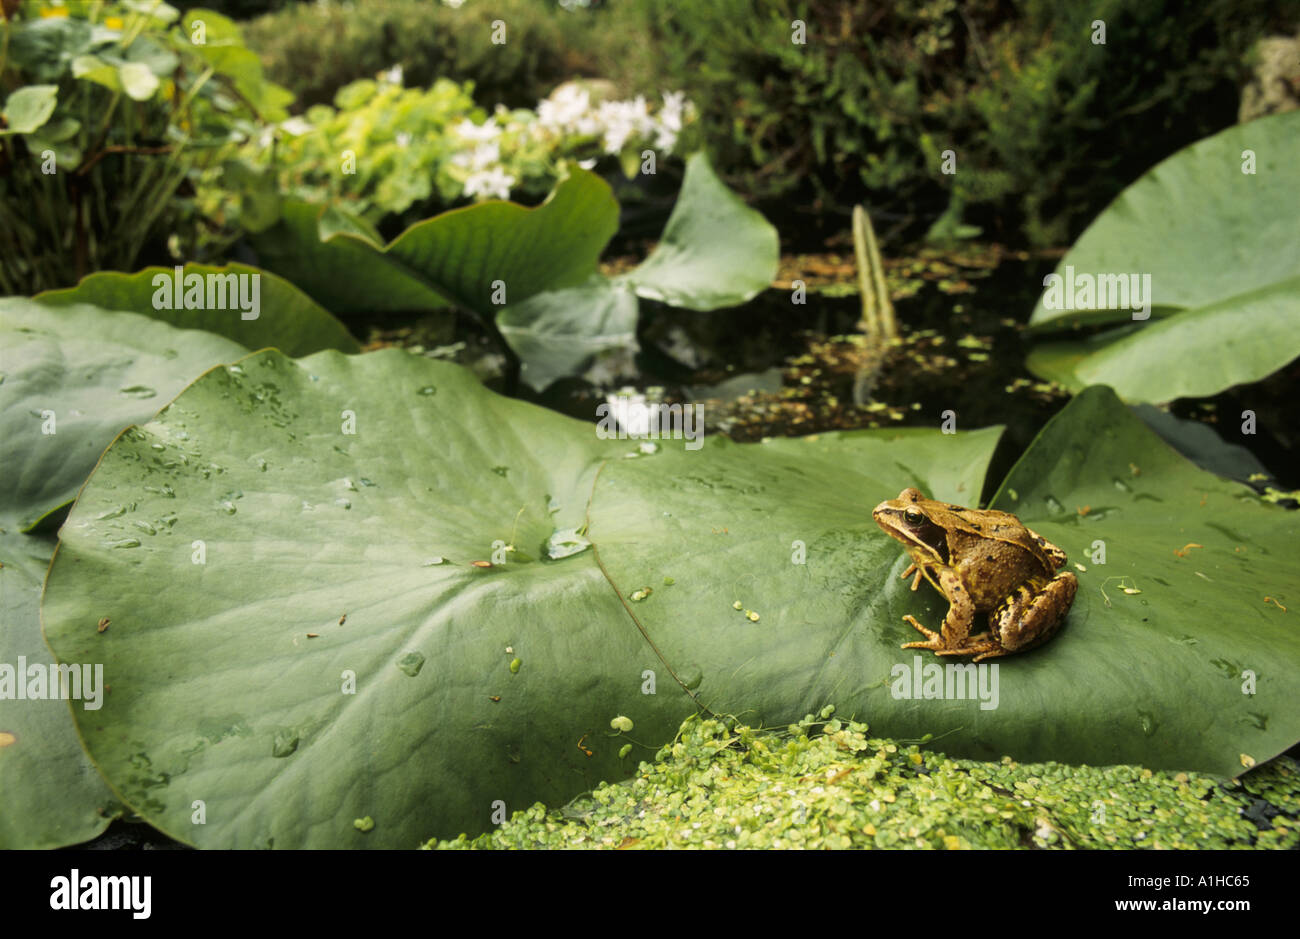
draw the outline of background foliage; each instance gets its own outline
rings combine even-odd
[[[861,4],[835,0],[638,0],[644,27],[662,58],[663,80],[679,84],[697,101],[709,144],[744,190],[776,198],[808,190],[832,202],[853,202],[864,198],[895,213],[912,204],[969,216],[989,226],[998,207],[1035,243],[1063,242],[1148,166],[1170,152],[1233,123],[1249,45],[1264,32],[1274,5],[1257,0],[1186,3],[1175,0],[1106,0],[1088,5],[1062,0],[1030,0],[1012,5],[994,0]],[[958,173],[947,178],[938,172],[939,152],[949,147],[957,151]],[[808,23],[808,44],[791,45],[789,22],[800,17]],[[1098,18],[1106,22],[1106,45],[1093,45],[1090,24]]]
[[[236,25],[213,13],[205,13],[206,44],[192,44],[187,20],[177,28],[177,10],[133,2],[49,7],[27,0],[4,27],[4,54],[0,56],[0,97],[48,89],[55,106],[36,127],[0,134],[0,290],[12,294],[69,286],[93,270],[128,270],[149,250],[164,257],[168,240],[176,256],[197,254],[207,224],[190,197],[205,172],[212,171],[232,148],[235,134],[251,132],[261,120],[282,120],[291,95],[264,79],[258,59],[242,45]]]
[[[554,4],[543,0],[499,0],[488,5],[471,0],[458,10],[436,0],[367,0],[363,3],[293,4],[247,24],[248,43],[261,52],[272,77],[296,93],[300,107],[331,102],[339,87],[395,65],[401,66],[410,85],[427,86],[440,77],[474,81],[478,102],[490,108],[499,102],[511,107],[533,106],[557,84],[572,77],[599,74],[586,47],[598,41],[586,18],[557,15]],[[507,42],[496,46],[491,41],[491,23],[499,18],[507,23]]]
[[[415,84],[440,76],[473,81],[480,105],[532,105],[563,78],[598,74],[613,81],[623,95],[681,88],[699,106],[710,155],[728,183],[762,200],[816,200],[833,208],[864,201],[920,234],[937,220],[936,237],[970,234],[969,221],[1001,237],[1043,244],[1063,244],[1148,166],[1191,142],[1233,124],[1254,41],[1270,32],[1294,32],[1294,14],[1267,0],[1107,0],[1086,6],[1066,0],[930,0],[864,4],[838,0],[629,0],[561,15],[526,0],[481,5],[470,0],[460,11],[419,0],[373,0],[363,5],[293,6],[252,23],[249,40],[262,52],[271,76],[297,91],[302,106],[327,101],[345,83],[400,63]],[[491,47],[488,23],[499,16],[514,30],[506,47]],[[939,172],[940,152],[954,149],[959,172],[949,177]],[[790,23],[800,18],[808,25],[808,43],[792,45]],[[1106,44],[1092,44],[1092,22],[1106,23]]]

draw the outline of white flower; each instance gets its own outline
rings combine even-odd
[[[649,113],[647,103],[642,95],[631,101],[619,101],[603,102],[598,109],[598,116],[604,125],[604,145],[606,152],[611,154],[618,153],[633,135],[648,136],[656,127]]]
[[[596,158],[587,159],[578,161],[578,166],[585,170],[590,170],[594,168],[598,161]]]
[[[454,165],[466,167],[476,172],[480,171],[500,162],[500,152],[499,145],[495,143],[481,143],[472,151],[463,151],[454,155],[450,160]]]
[[[312,125],[300,116],[296,116],[285,120],[280,123],[280,128],[287,133],[295,137],[304,135],[314,129]]]
[[[471,197],[478,197],[504,199],[509,197],[511,187],[515,182],[517,178],[506,173],[501,166],[495,166],[476,172],[467,179],[464,188],[464,195]]]
[[[606,396],[608,412],[626,433],[629,438],[648,437],[650,428],[650,412],[645,395],[640,393],[618,393]]]
[[[577,130],[580,123],[585,119],[589,122],[590,96],[588,91],[575,84],[565,84],[556,89],[550,97],[540,102],[537,109],[539,123],[545,127],[557,130]]]
[[[666,152],[671,152],[682,128],[685,116],[692,108],[691,103],[685,100],[685,92],[663,92],[664,104],[659,113],[655,131],[656,135],[655,146]]]
[[[685,92],[663,92],[664,104],[659,113],[658,117],[660,125],[675,131],[680,131],[682,127],[682,121],[686,105]]]
[[[398,132],[395,136],[395,141],[398,146],[402,148],[408,147],[412,139],[411,134],[406,132]]]
[[[382,81],[399,86],[403,84],[403,70],[401,64],[396,64],[389,69],[380,73],[379,77]]]
[[[495,117],[490,117],[483,125],[477,125],[467,118],[462,120],[454,129],[455,133],[464,139],[476,142],[489,143],[497,139],[502,134],[502,128],[496,124]]]

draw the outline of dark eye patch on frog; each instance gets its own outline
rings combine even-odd
[[[904,512],[904,519],[908,526],[908,533],[913,539],[934,551],[946,565],[949,560],[949,553],[946,534],[943,529],[923,516],[916,522],[911,522]]]

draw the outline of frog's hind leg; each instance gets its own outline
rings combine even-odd
[[[1049,542],[1036,532],[1031,529],[1025,528],[1028,533],[1045,553],[1055,567],[1059,569],[1067,562],[1067,555],[1058,547]]]
[[[1042,644],[1054,636],[1060,629],[1077,591],[1078,581],[1074,574],[1063,571],[1037,591],[1032,584],[1022,585],[996,610],[990,615],[990,628],[999,634],[1002,645],[1008,653],[1026,651]]]

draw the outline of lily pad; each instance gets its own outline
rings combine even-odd
[[[413,225],[382,249],[360,234],[330,226],[328,237],[321,229],[320,210],[296,201],[284,204],[282,223],[252,238],[265,266],[283,275],[337,314],[393,310],[438,309],[452,301],[485,317],[494,317],[503,305],[521,302],[542,291],[579,285],[594,273],[601,250],[617,228],[618,207],[607,184],[593,174],[576,168],[539,207],[531,209],[514,203],[493,201],[447,212]]]
[[[234,341],[249,349],[273,347],[295,357],[328,348],[346,352],[359,352],[360,346],[335,317],[288,281],[272,273],[239,263],[217,266],[191,263],[181,266],[182,279],[197,275],[206,286],[210,278],[219,278],[224,292],[227,285],[253,282],[244,278],[258,277],[258,307],[255,318],[246,318],[234,294],[213,309],[158,308],[153,302],[160,289],[167,289],[165,296],[173,307],[182,306],[173,299],[175,268],[149,267],[134,273],[100,272],[84,277],[76,287],[42,292],[33,299],[54,307],[86,302],[104,309],[138,313],[185,329],[201,329]],[[228,280],[233,275],[242,281]]]
[[[0,849],[36,849],[60,847],[90,840],[100,833],[122,809],[81,748],[68,707],[84,707],[88,700],[16,699],[16,687],[0,695],[0,789],[4,794],[4,811],[0,813]],[[36,666],[47,674],[54,659],[42,640],[39,617],[39,599],[46,566],[55,546],[52,538],[3,533],[0,544],[0,667]],[[18,672],[17,677],[26,691],[25,672]]]
[[[1300,302],[1300,241],[1295,236],[1295,209],[1300,191],[1294,167],[1300,160],[1300,112],[1289,112],[1235,126],[1173,154],[1128,188],[1093,222],[1059,264],[1056,273],[1067,283],[1097,283],[1105,276],[1149,278],[1150,319],[1133,328],[1133,310],[1095,298],[1083,306],[1110,306],[1106,309],[1050,309],[1046,290],[1029,320],[1038,332],[1054,331],[1080,324],[1124,323],[1128,326],[1083,340],[1044,344],[1028,359],[1031,370],[1079,389],[1089,384],[1109,383],[1126,400],[1155,401],[1214,394],[1235,384],[1259,380],[1300,355],[1300,338],[1295,311]]]
[[[598,439],[590,425],[487,392],[463,369],[394,350],[354,358],[326,352],[296,362],[270,350],[205,374],[150,423],[126,432],[105,455],[64,525],[42,604],[48,640],[62,661],[104,660],[115,690],[93,721],[74,714],[90,756],[125,802],[172,836],[206,847],[404,846],[420,835],[483,831],[495,811],[563,799],[628,771],[609,721],[626,716],[648,757],[697,706],[782,726],[830,701],[900,738],[935,734],[948,754],[1238,773],[1295,743],[1300,644],[1289,621],[1300,584],[1287,558],[1298,518],[1186,463],[1103,388],[1083,393],[1042,432],[1004,484],[997,501],[1068,552],[1081,588],[1063,631],[1043,647],[954,675],[948,697],[927,697],[934,655],[899,648],[916,637],[902,613],[937,626],[948,605],[929,585],[914,594],[899,577],[908,558],[869,518],[872,505],[911,484],[938,499],[974,505],[999,429],[951,435],[920,429],[848,433],[740,446],[711,436],[699,450],[666,438],[650,453],[630,441]],[[93,616],[112,616],[113,628],[101,635],[81,628]],[[204,826],[190,822],[195,798],[210,807]],[[375,823],[362,842],[352,822],[369,816]]]
[[[204,331],[179,329],[139,314],[107,311],[87,304],[73,304],[55,311],[27,298],[0,298],[0,440],[0,529],[28,530],[55,509],[71,501],[103,451],[125,425],[146,419],[207,367],[248,354],[244,346]]]
[[[522,377],[538,390],[564,375],[578,373],[596,354],[615,349],[636,350],[637,296],[700,311],[743,303],[770,285],[779,261],[777,232],[758,212],[746,206],[719,181],[702,152],[689,158],[681,191],[659,244],[638,268],[612,279],[597,275],[577,287],[542,292],[505,308],[497,316],[497,326],[522,363]]]
[[[703,152],[690,156],[679,197],[658,245],[641,265],[614,281],[632,286],[639,296],[683,308],[704,311],[741,304],[771,285],[780,261],[777,230],[757,211],[747,206],[717,178]]]
[[[703,477],[720,506],[737,493],[763,503],[763,512],[710,510],[747,533],[764,524],[765,564],[791,572],[817,611],[869,595],[897,551],[864,519],[877,494],[917,482],[948,498],[974,498],[998,431],[947,437],[935,432],[864,433],[763,446],[708,445],[680,481],[659,453],[628,460],[634,442],[597,439],[589,425],[486,392],[464,369],[392,350],[353,358],[324,352],[296,363],[271,350],[205,374],[153,421],[125,433],[105,455],[64,526],[43,602],[47,636],[62,660],[93,656],[114,674],[113,693],[93,721],[77,716],[88,752],[126,802],[173,837],[202,846],[409,846],[425,835],[486,828],[498,800],[509,808],[565,798],[626,771],[618,741],[605,740],[611,718],[625,715],[651,747],[669,738],[694,704],[670,673],[689,683],[694,661],[710,661],[702,649],[667,668],[628,617],[626,592],[653,584],[652,602],[683,587],[727,598],[750,583],[751,550],[726,560],[733,537],[713,532],[678,495]],[[647,535],[665,512],[690,524],[689,537],[662,544],[653,580],[630,579],[621,597],[600,572],[597,517],[620,516],[618,554],[636,511]],[[781,521],[800,514],[784,505],[819,509],[791,530],[818,546],[814,567],[792,565]],[[781,628],[778,618],[767,660],[773,673],[785,670],[781,655],[805,647],[804,621]],[[682,559],[671,587],[658,570],[692,541],[714,548],[707,567]],[[103,635],[79,628],[92,610],[113,619]],[[709,644],[711,607],[689,615]],[[758,628],[727,607],[726,632]],[[624,474],[633,469],[654,488],[637,493]],[[190,822],[196,798],[209,806],[205,825]],[[369,816],[376,825],[362,840],[352,821]],[[600,509],[584,529],[594,484]],[[251,388],[267,390],[263,404],[250,400]]]
[[[1082,394],[1044,430],[1006,480],[993,507],[1009,511],[1066,551],[1081,586],[1063,632],[1040,649],[996,660],[1000,682],[987,701],[916,698],[935,656],[898,647],[920,637],[900,619],[905,612],[936,628],[949,606],[929,585],[914,594],[897,576],[909,562],[897,545],[874,530],[864,507],[845,506],[845,493],[859,491],[844,468],[839,479],[810,456],[779,470],[746,447],[705,449],[706,460],[671,451],[650,462],[629,461],[602,478],[588,533],[621,591],[674,576],[673,590],[657,591],[634,610],[668,663],[692,662],[701,700],[717,712],[748,712],[769,725],[782,725],[824,701],[852,701],[856,714],[900,737],[941,737],[945,752],[961,756],[1101,764],[1126,763],[1233,775],[1286,749],[1300,737],[1292,702],[1300,691],[1300,637],[1291,622],[1300,584],[1288,547],[1300,534],[1300,516],[1263,503],[1248,489],[1199,470],[1171,450],[1103,388]],[[908,467],[960,463],[940,442],[920,459],[908,451]],[[790,563],[796,540],[807,544],[807,565]],[[879,484],[863,503],[895,495]],[[972,502],[949,485],[941,498]],[[771,454],[799,448],[801,441],[783,441]],[[743,610],[760,613],[759,623],[745,622]]]
[[[1293,701],[1300,692],[1300,635],[1293,623],[1300,578],[1288,555],[1300,532],[1300,514],[1264,502],[1249,488],[1200,469],[1173,451],[1102,386],[1083,392],[1044,430],[1005,479],[992,506],[1014,513],[1085,566],[1068,631],[1055,640],[1075,693],[1064,700],[1044,680],[1024,689],[1022,718],[1037,709],[1039,724],[1025,728],[1026,749],[1043,753],[1063,732],[1073,736],[1061,758],[1096,764],[1126,762],[1157,768],[1196,769],[1232,777],[1292,746],[1300,737]],[[1102,547],[1106,564],[1093,561]]]
[[[540,293],[523,302],[506,308],[499,315],[497,325],[502,335],[522,361],[521,375],[534,388],[541,390],[558,378],[580,372],[584,364],[600,353],[614,349],[636,347],[637,299],[631,290],[610,284],[602,278],[595,278],[593,283],[584,286]]]
[[[627,274],[608,279],[596,273],[596,260],[617,227],[618,207],[607,185],[595,175],[575,168],[536,209],[495,201],[447,212],[413,226],[384,247],[373,234],[335,208],[319,209],[300,202],[285,202],[277,225],[252,238],[263,263],[297,284],[324,305],[341,314],[439,309],[451,302],[495,323],[523,365],[522,377],[539,390],[605,350],[635,347],[637,295],[700,311],[742,303],[770,285],[778,264],[778,241],[775,229],[719,182],[703,153],[689,159],[682,188],[661,242],[641,266]]]

